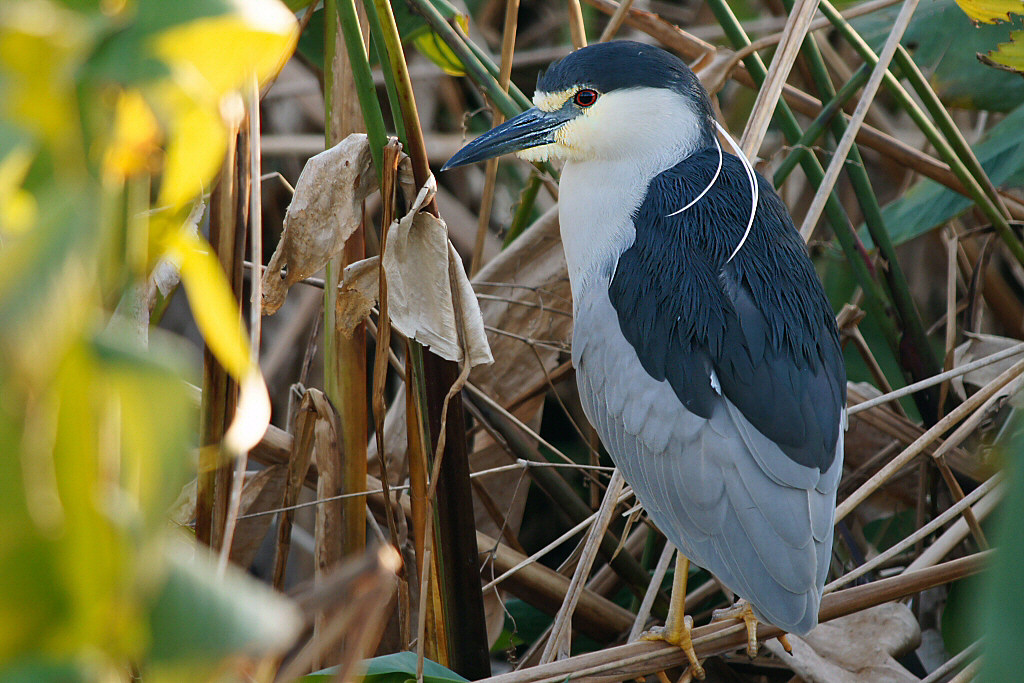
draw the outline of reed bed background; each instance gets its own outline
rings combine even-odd
[[[711,92],[720,118],[790,207],[837,313],[849,374],[849,417],[833,559],[818,629],[785,654],[764,625],[760,655],[747,658],[741,626],[708,618],[735,596],[694,567],[687,600],[697,651],[713,681],[1016,681],[1024,628],[1019,559],[1024,559],[1024,393],[1024,89],[1016,43],[1023,4],[942,0],[562,1],[328,0],[97,3],[17,0],[0,7],[0,524],[0,678],[7,680],[461,680],[530,681],[679,679],[686,659],[676,648],[635,638],[666,611],[672,552],[616,475],[580,408],[569,356],[572,301],[557,233],[557,166],[502,159],[436,176],[436,192],[416,195],[464,141],[528,107],[536,77],[548,63],[587,43],[624,38],[659,44],[688,62]],[[398,250],[390,236],[408,213],[415,226],[446,226],[452,246]],[[367,136],[338,166],[308,159]],[[450,315],[453,334],[445,341],[422,334],[434,316]],[[438,274],[410,305],[403,303],[423,273]],[[484,332],[494,363],[479,363]]]

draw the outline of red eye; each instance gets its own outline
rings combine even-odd
[[[576,105],[582,108],[586,108],[592,106],[596,101],[598,97],[598,93],[594,90],[590,89],[582,89],[575,94],[573,100]]]

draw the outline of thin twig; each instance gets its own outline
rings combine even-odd
[[[1002,476],[998,474],[993,476],[966,496],[912,534],[873,558],[833,581],[824,587],[823,593],[830,593],[860,577],[911,547],[919,540],[924,538],[954,519],[989,492],[995,490],[1002,480]]]
[[[740,142],[743,152],[754,162],[774,113],[785,83],[793,66],[818,5],[818,0],[797,0],[795,8],[789,15],[780,46],[773,57],[766,81],[760,89]]]
[[[1024,372],[1024,361],[1020,361],[1005,371],[934,425],[848,497],[837,507],[835,520],[837,523],[875,491],[886,481],[923,451],[931,443],[952,426],[962,420]]]
[[[577,567],[562,605],[552,627],[552,633],[541,659],[542,664],[564,656],[569,652],[571,640],[569,625],[587,578],[593,565],[601,540],[604,536],[611,521],[621,491],[625,483],[620,471],[616,470],[613,474],[603,501],[589,532]]]
[[[934,386],[952,378],[957,377],[1017,355],[1024,353],[1024,342],[985,357],[962,365],[924,380],[919,381],[883,395],[859,403],[847,409],[847,414],[851,416],[863,411],[895,400],[911,394],[917,391]]]
[[[807,241],[818,221],[852,147],[869,108],[873,102],[902,37],[918,4],[918,0],[905,0],[895,21],[873,71],[866,85],[846,131],[837,145],[834,154],[809,208],[800,229],[801,236]]]

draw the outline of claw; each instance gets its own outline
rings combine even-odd
[[[668,625],[651,629],[640,636],[641,640],[666,642],[681,648],[686,655],[690,665],[689,670],[692,676],[700,680],[704,680],[705,676],[704,670],[697,658],[692,642],[690,633],[693,627],[692,617],[685,615],[681,625]]]
[[[791,644],[789,642],[786,634],[782,634],[777,637],[777,640],[783,648],[788,654],[792,655],[793,651]]]
[[[747,655],[752,659],[756,656],[758,651],[757,628],[758,621],[749,603],[744,600],[741,600],[731,607],[714,611],[712,617],[712,621],[716,621],[733,618],[742,620],[745,623],[747,632]]]

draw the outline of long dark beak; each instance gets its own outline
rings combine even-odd
[[[531,108],[470,142],[454,155],[440,170],[443,171],[467,164],[550,143],[555,141],[555,132],[572,117],[572,113],[567,111],[546,112],[536,108]]]

